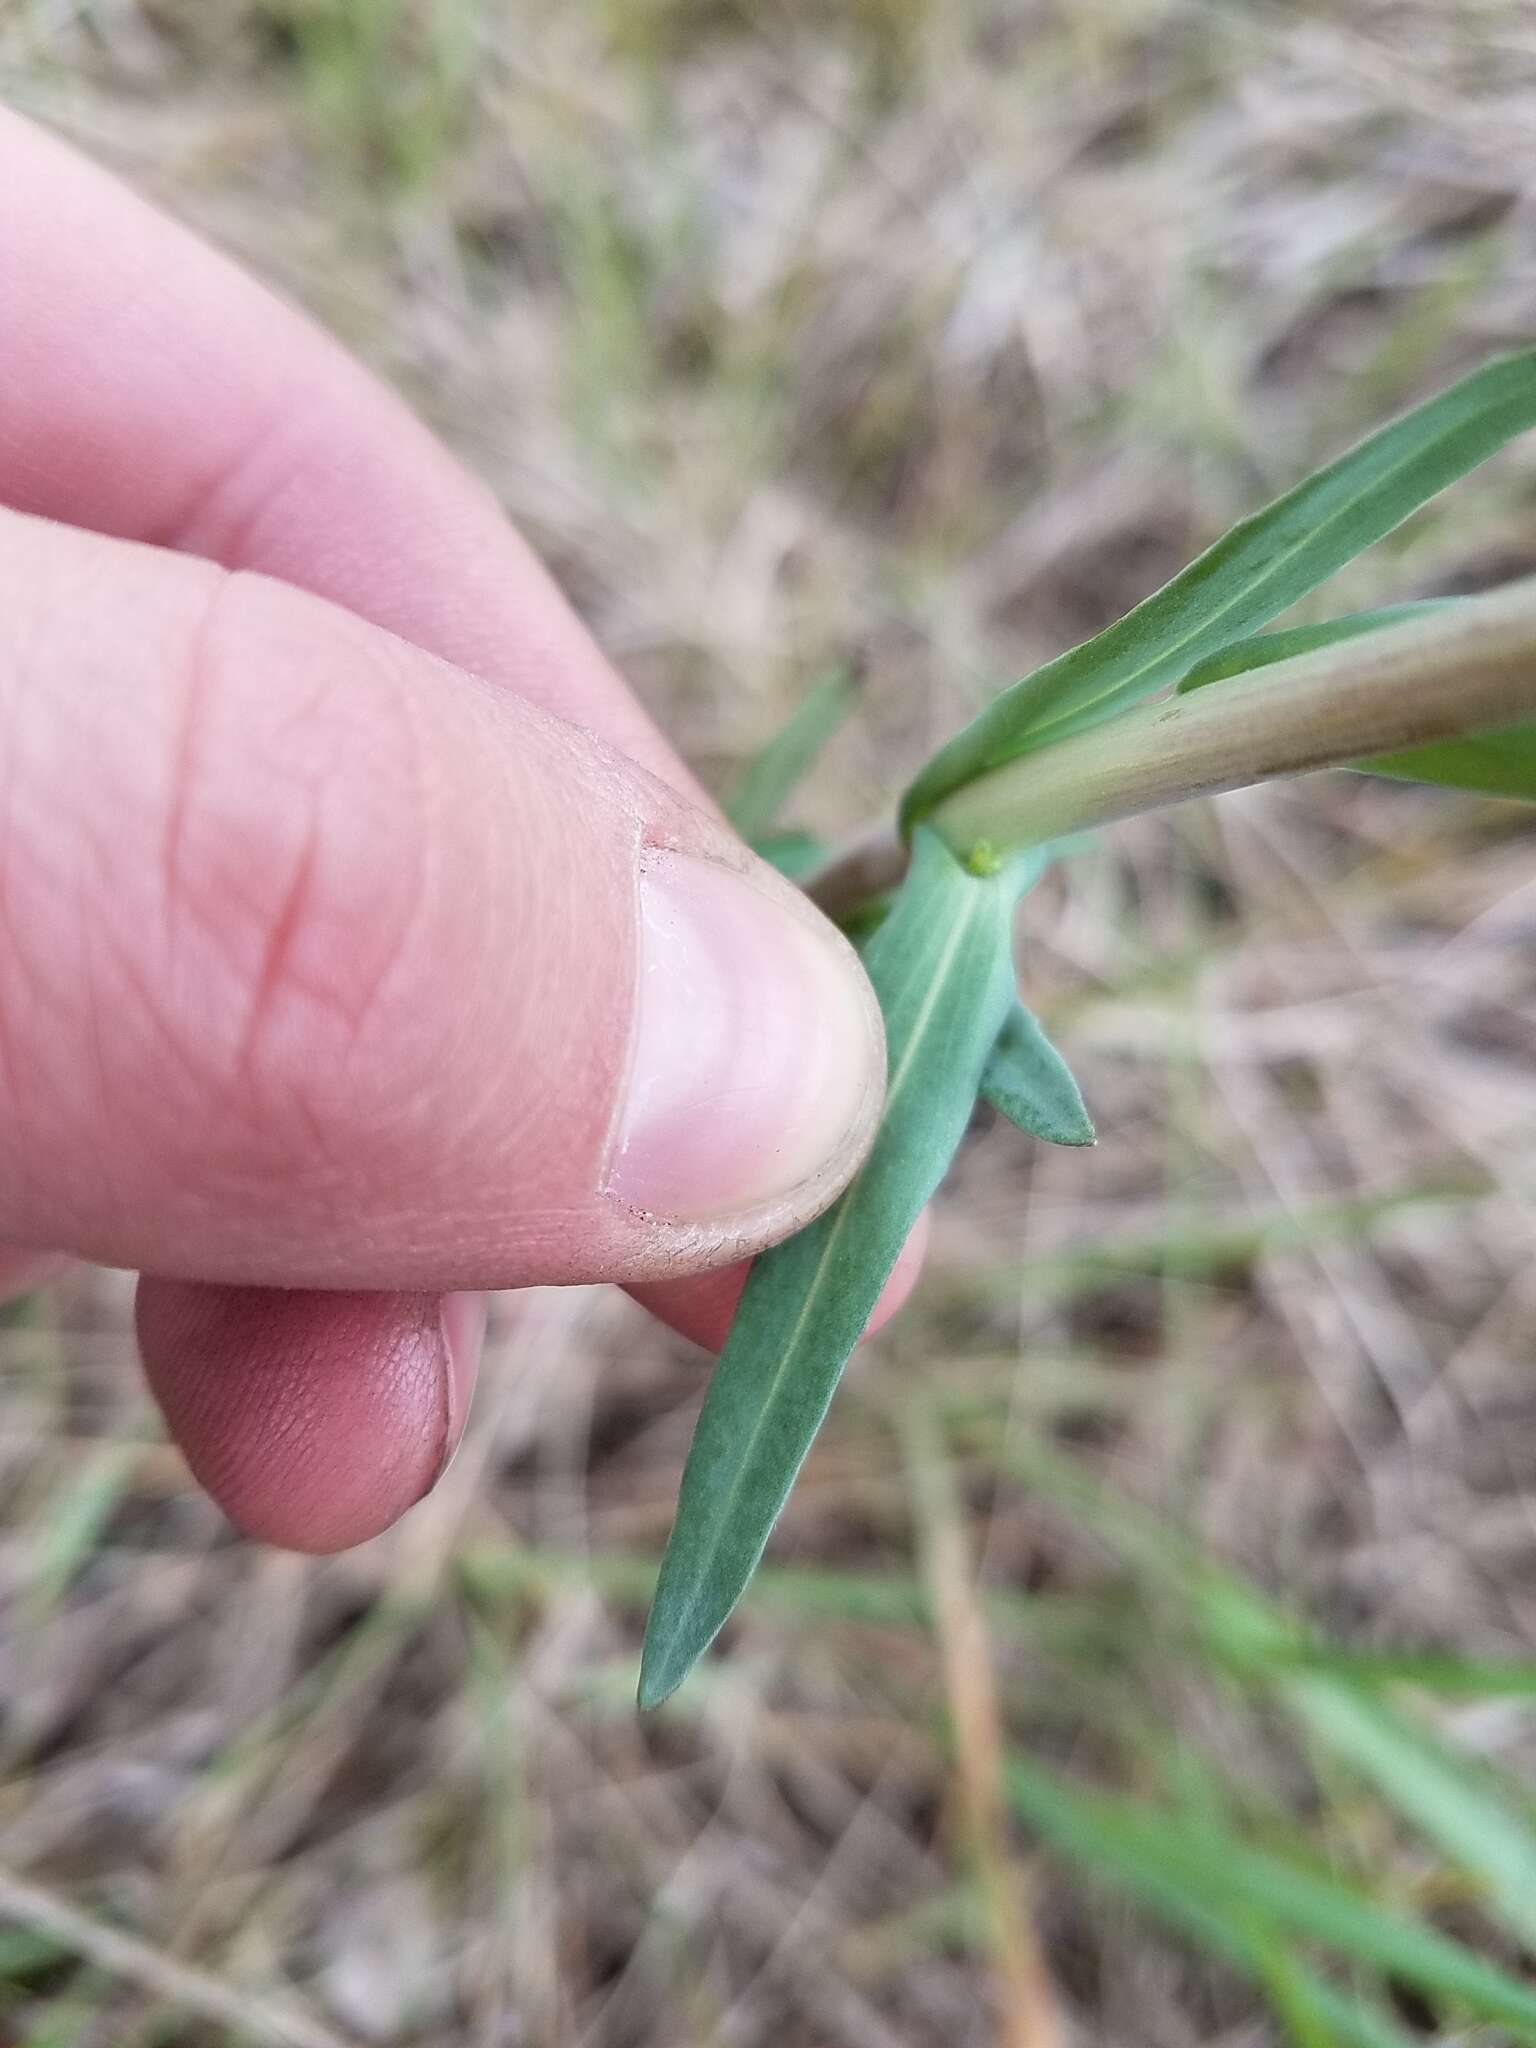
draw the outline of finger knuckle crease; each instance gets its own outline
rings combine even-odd
[[[270,1110],[274,1096],[326,1123],[318,1102],[334,1103],[357,1082],[359,1050],[372,1032],[386,1027],[391,987],[406,953],[421,885],[416,869],[423,835],[410,827],[415,779],[399,693],[384,675],[378,688],[358,689],[346,641],[300,650],[286,676],[252,674],[249,604],[269,604],[270,588],[237,574],[222,580],[193,639],[166,832],[166,890],[173,954],[198,962],[207,986],[224,986],[217,1035],[220,1074],[249,1107]]]

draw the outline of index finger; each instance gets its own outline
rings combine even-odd
[[[488,490],[470,477],[401,402],[302,315],[59,140],[0,108],[0,295],[4,302],[4,352],[0,362],[0,502],[34,514],[264,572],[322,596],[594,732],[696,799],[701,790],[603,656]]]
[[[585,632],[494,501],[392,396],[300,315],[60,142],[0,110],[0,292],[6,311],[0,370],[0,501],[46,517],[260,571],[320,595],[594,732],[691,797],[703,794]],[[443,1446],[436,1319],[416,1297],[378,1296],[365,1318],[347,1298],[312,1292],[247,1294],[150,1279],[141,1286],[141,1326],[152,1379],[199,1469],[241,1519],[274,1540],[324,1548],[383,1527],[429,1482]],[[648,1290],[647,1307],[690,1333],[718,1342],[730,1312],[729,1287],[680,1279]],[[293,1388],[331,1388],[318,1410],[284,1397],[279,1428],[268,1395]]]

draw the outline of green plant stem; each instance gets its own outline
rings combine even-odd
[[[1002,854],[1163,806],[1434,741],[1498,729],[1536,712],[1536,577],[1440,612],[1279,662],[1206,691],[1160,699],[1009,762],[944,799],[928,820],[962,858],[982,843]]]

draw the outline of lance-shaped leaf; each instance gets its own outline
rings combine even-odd
[[[1356,771],[1536,802],[1536,721],[1523,721],[1494,732],[1441,741],[1373,756],[1350,764]],[[1194,667],[1178,684],[1179,695],[1355,637],[1447,609],[1462,601],[1451,599],[1405,604],[1343,616],[1334,620],[1265,634],[1236,642]]]
[[[1175,578],[1102,633],[1067,652],[1006,690],[927,764],[903,800],[903,826],[911,830],[947,796],[1048,740],[1054,741],[1167,684],[1220,648],[1262,627],[1518,433],[1536,425],[1536,350],[1496,360],[1378,432],[1227,533]]]
[[[826,744],[845,721],[857,699],[858,685],[851,671],[839,667],[815,685],[780,730],[748,764],[725,807],[730,820],[743,837],[752,840],[764,834]]]
[[[1027,1134],[1064,1146],[1087,1146],[1095,1143],[1095,1132],[1073,1073],[1030,1010],[1016,1002],[1005,1021],[983,1071],[979,1092],[992,1107]]]
[[[1015,870],[979,877],[962,869],[934,833],[917,834],[911,867],[889,915],[868,944],[864,960],[885,1016],[890,1071],[884,1118],[867,1162],[841,1198],[817,1222],[756,1261],[706,1397],[682,1481],[678,1510],[649,1617],[640,1678],[640,1704],[652,1707],[672,1692],[716,1635],[748,1582],[854,1347],[910,1232],[954,1154],[972,1113],[980,1076],[1014,995],[1010,926],[1022,879]]]
[[[1176,694],[1183,695],[1241,674],[1381,629],[1444,611],[1458,602],[1454,599],[1437,599],[1396,605],[1344,615],[1334,619],[1264,633],[1234,641],[1195,665],[1178,681]]]

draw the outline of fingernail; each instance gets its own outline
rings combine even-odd
[[[884,1087],[884,1039],[878,1007],[850,946],[818,913],[725,866],[678,854],[652,856],[641,878],[638,1005],[629,1077],[608,1178],[609,1192],[634,1207],[674,1219],[704,1221],[745,1214],[805,1190],[811,1213],[844,1183],[868,1142]]]
[[[478,1371],[487,1324],[488,1298],[483,1291],[453,1293],[443,1298],[440,1314],[444,1360],[445,1418],[441,1457],[428,1490],[436,1487],[452,1463],[461,1442]]]

